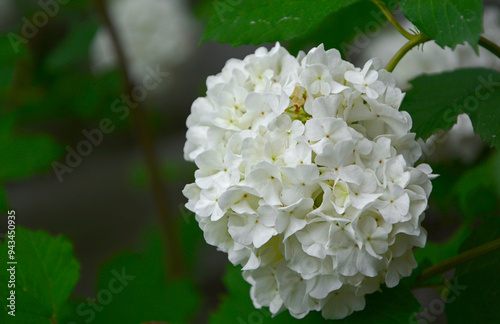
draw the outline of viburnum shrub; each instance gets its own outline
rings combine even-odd
[[[371,0],[406,40],[383,69],[380,59],[373,58],[358,67],[343,59],[339,50],[366,55],[367,43],[355,36],[353,43],[337,43],[338,38],[352,40],[353,35],[340,35],[358,23],[345,18],[353,14],[376,18],[365,0],[353,5],[347,1],[303,1],[289,2],[248,0],[238,5],[213,2],[217,15],[210,18],[204,38],[239,45],[279,41],[272,49],[260,48],[242,60],[231,58],[217,75],[208,77],[206,95],[193,103],[187,122],[187,139],[184,149],[185,160],[196,162],[195,182],[186,186],[183,192],[188,199],[186,207],[194,213],[207,242],[228,254],[229,261],[242,268],[242,276],[251,286],[249,293],[256,308],[268,307],[273,316],[286,311],[299,320],[312,311],[319,311],[325,319],[341,319],[364,308],[371,299],[370,313],[352,317],[354,322],[365,322],[371,316],[382,322],[389,317],[397,321],[415,320],[418,304],[411,292],[430,279],[456,267],[459,278],[473,278],[473,270],[459,267],[475,256],[500,248],[499,239],[458,255],[452,244],[461,245],[470,230],[467,222],[445,245],[434,244],[417,257],[434,265],[400,285],[403,277],[409,277],[417,266],[413,251],[426,245],[427,233],[422,226],[435,176],[429,165],[418,162],[422,155],[421,143],[440,130],[448,131],[460,115],[467,112],[475,132],[492,147],[498,144],[498,88],[500,73],[486,69],[465,69],[408,80],[411,86],[406,94],[399,88],[392,73],[406,54],[433,40],[438,47],[453,49],[466,42],[477,52],[479,45],[500,57],[500,47],[483,35],[482,2],[476,0],[436,2],[402,0],[399,4],[403,13],[413,25],[411,31],[406,30],[391,13],[387,6],[394,8],[392,1]],[[477,194],[474,175],[491,174],[493,162],[461,180],[444,196],[446,176],[440,186],[441,204],[458,192],[462,210],[474,213],[468,195]],[[256,314],[247,308],[232,312],[233,299],[225,300],[212,322],[244,321],[245,312]],[[462,298],[446,312],[449,318],[469,318],[478,311]],[[280,43],[289,40],[292,47],[314,43],[320,45],[293,57]],[[409,59],[405,63],[424,73],[427,67]],[[230,298],[241,295],[228,280],[227,285]],[[305,323],[318,322],[314,314],[304,319]],[[366,21],[366,31],[379,22]],[[477,243],[463,243],[470,250]],[[383,295],[368,296],[379,289]],[[331,24],[321,24],[324,15]]]
[[[470,0],[431,1],[427,0],[148,0],[40,1],[31,5],[26,1],[0,0],[0,53],[0,95],[5,96],[5,109],[0,109],[0,210],[6,226],[0,234],[0,298],[0,323],[112,323],[309,324],[336,323],[497,323],[500,315],[500,154],[495,148],[500,144],[500,45],[500,6],[492,1]],[[129,195],[115,176],[101,179],[97,209],[125,211],[121,220],[90,217],[93,226],[84,226],[80,216],[90,211],[79,196],[71,206],[71,190],[80,178],[90,189],[87,174],[105,175],[109,167],[92,174],[93,162],[58,190],[50,182],[50,165],[56,173],[76,167],[71,155],[61,155],[61,148],[71,149],[70,139],[80,152],[87,141],[74,142],[78,127],[95,123],[119,144],[134,136],[146,158],[132,172],[134,193],[149,184],[156,207],[157,222],[142,234],[137,249],[117,254],[100,265],[94,292],[72,291],[89,262],[79,263],[69,239],[26,228],[35,210],[43,217],[60,198],[64,208],[53,209],[80,228],[62,233],[90,238],[96,248],[125,233],[136,235],[127,228],[135,204],[114,199]],[[166,129],[160,124],[178,125],[179,110],[196,90],[198,77],[229,55],[227,46],[203,45],[190,57],[197,24],[191,16],[190,4],[198,17],[207,22],[203,38],[234,46],[254,45],[253,54],[228,60],[220,72],[206,79],[206,93],[194,101],[187,122],[187,138],[183,157],[197,166],[193,182],[183,189],[190,212],[171,213],[179,197],[169,197],[165,181],[191,182],[183,161],[157,159],[153,135],[174,136],[178,127]],[[226,291],[221,296],[213,249],[199,244],[202,232],[206,242],[226,254],[231,263],[221,279]],[[37,194],[45,183],[50,188],[29,203],[44,199],[41,210],[22,206],[21,193]],[[137,155],[119,146],[119,158],[129,164]],[[379,28],[388,21],[399,33],[387,37]],[[143,208],[141,224],[150,219],[152,208]],[[124,131],[125,124],[134,125],[134,132]],[[77,241],[74,248],[80,251],[85,242]],[[94,161],[113,158],[107,153]],[[116,195],[106,194],[121,185]],[[408,22],[398,23],[403,14]]]
[[[207,95],[194,101],[188,121],[187,141],[184,150],[186,160],[196,161],[195,183],[186,186],[184,193],[188,199],[187,208],[194,212],[207,242],[226,252],[232,264],[243,266],[243,277],[252,285],[251,296],[255,307],[267,306],[274,315],[286,309],[296,318],[302,318],[312,310],[321,311],[326,319],[342,318],[365,307],[365,295],[376,291],[381,283],[394,287],[417,266],[411,248],[425,246],[427,234],[421,225],[431,189],[432,169],[426,164],[414,165],[421,155],[421,150],[410,130],[413,123],[408,113],[398,110],[405,94],[395,86],[395,78],[380,66],[378,60],[370,60],[360,69],[341,59],[340,53],[334,49],[326,51],[322,45],[294,58],[278,43],[269,51],[262,47],[242,60],[230,59],[220,73],[207,79]]]

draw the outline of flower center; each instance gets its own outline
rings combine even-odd
[[[301,86],[296,86],[290,98],[291,107],[290,105],[285,112],[287,114],[291,117],[292,120],[299,120],[305,123],[309,119],[313,117],[305,111],[304,106],[308,97],[307,91]]]

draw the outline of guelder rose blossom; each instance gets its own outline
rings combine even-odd
[[[222,72],[207,79],[208,95],[193,102],[192,112],[187,121],[187,141],[184,149],[185,159],[196,162],[195,182],[185,187],[184,194],[188,199],[187,208],[194,212],[207,242],[228,253],[229,261],[243,267],[243,276],[252,286],[250,293],[255,307],[268,307],[274,315],[286,309],[296,318],[302,318],[312,311],[321,311],[326,319],[338,319],[365,308],[365,295],[376,291],[382,283],[394,287],[417,266],[412,251],[412,247],[424,247],[427,235],[421,225],[431,189],[432,169],[427,165],[413,166],[422,153],[413,133],[409,133],[412,123],[409,113],[397,110],[404,96],[390,73],[379,68],[379,61],[371,60],[361,69],[343,60],[337,50],[325,51],[322,45],[295,58],[277,43],[270,51],[262,47],[243,60],[229,59]]]

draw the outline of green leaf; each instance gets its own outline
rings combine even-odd
[[[292,53],[297,53],[301,50],[305,50],[310,47],[323,43],[327,49],[332,48],[338,49],[347,59],[353,55],[359,55],[367,45],[369,40],[379,34],[379,28],[387,21],[381,10],[375,5],[368,1],[361,1],[340,9],[326,17],[320,25],[311,33],[294,40],[287,44],[287,49]],[[388,0],[383,0],[390,10],[396,5],[396,1]]]
[[[354,3],[359,0],[341,0],[337,1],[319,0],[296,0],[286,1],[264,0],[242,0],[230,1],[218,0],[213,2],[214,13],[211,17],[205,33],[202,40],[216,40],[222,43],[229,43],[235,46],[246,44],[258,45],[266,42],[287,41],[299,37],[303,37],[315,30],[327,16]]]
[[[500,177],[498,177],[498,171],[500,168],[500,153],[497,152],[489,158],[489,159],[477,166],[466,171],[462,177],[457,181],[453,191],[458,198],[459,206],[470,223],[479,218],[486,220],[499,217],[499,206],[498,202],[500,195]]]
[[[98,28],[98,24],[91,20],[80,22],[73,24],[67,35],[64,39],[48,57],[45,63],[48,70],[57,70],[63,68],[67,68],[79,63],[86,62],[89,54],[89,48],[92,41]]]
[[[223,281],[228,291],[227,295],[223,297],[219,307],[218,312],[210,317],[210,324],[241,323],[247,323],[256,322],[264,324],[269,323],[273,324],[300,323],[306,324],[329,323],[333,322],[324,319],[319,312],[311,312],[303,319],[299,320],[294,318],[286,311],[271,319],[271,314],[267,308],[259,309],[255,309],[250,298],[250,286],[242,277],[241,268],[228,265]],[[362,311],[356,312],[344,319],[335,321],[337,323],[378,323],[382,324],[389,323],[408,323],[409,319],[413,319],[413,314],[419,310],[420,305],[411,293],[411,289],[409,285],[410,278],[405,278],[397,287],[389,289],[384,287],[383,292],[377,292],[366,296],[366,308]]]
[[[8,116],[0,119],[0,137],[2,140],[0,143],[0,155],[2,158],[0,165],[0,180],[3,180],[27,177],[49,168],[52,162],[58,158],[62,151],[60,146],[50,137],[46,135],[26,135],[16,134],[14,131],[15,118]]]
[[[4,99],[9,89],[14,78],[15,72],[15,67],[12,65],[8,66],[0,66],[0,97]]]
[[[445,310],[448,318],[448,323],[497,323],[500,315],[500,311],[498,307],[500,303],[500,264],[500,251],[497,250],[467,263],[461,266],[457,267],[450,292]],[[468,250],[496,239],[500,238],[500,221],[496,220],[485,223],[479,227],[461,247],[461,252]]]
[[[122,84],[122,80],[117,73],[112,72],[96,77],[85,74],[67,75],[64,77],[60,77],[53,89],[53,91],[61,93],[61,109],[67,110],[68,106],[75,115],[83,119],[88,119],[97,117],[102,118],[102,113],[105,109],[109,110],[110,101],[112,102],[121,88]]]
[[[71,319],[77,323],[87,323],[91,321],[96,324],[123,323],[142,323],[154,321],[163,321],[174,324],[179,323],[187,323],[196,311],[200,302],[198,293],[193,283],[184,279],[173,280],[167,278],[165,271],[163,242],[159,232],[155,230],[149,238],[144,250],[140,252],[125,252],[108,261],[100,270],[97,293],[95,299],[96,307],[88,303],[81,303],[77,312],[78,317]]]
[[[195,274],[197,270],[195,267],[197,263],[201,256],[200,253],[201,252],[200,246],[205,246],[205,242],[203,236],[203,232],[200,228],[198,223],[195,218],[195,214],[191,212],[184,208],[184,205],[179,207],[182,218],[182,221],[178,222],[180,237],[182,245],[181,247],[185,261],[189,269]]]
[[[69,297],[79,277],[79,264],[73,252],[71,243],[65,238],[61,236],[53,237],[42,231],[31,231],[17,226],[15,236],[15,275],[15,288],[8,287],[10,273],[4,270],[0,272],[0,301],[3,305],[7,305],[7,299],[10,295],[10,289],[15,290],[15,317],[6,314],[6,312],[1,312],[0,317],[2,323],[18,323],[52,323],[57,320],[59,311]],[[5,266],[8,261],[8,244],[6,239],[0,246],[0,263]]]
[[[497,110],[500,105],[500,72],[479,68],[464,69],[438,74],[419,77],[411,81],[413,87],[407,94],[400,108],[409,112],[413,120],[413,131],[417,133],[417,136],[426,139],[439,130],[448,130],[456,123],[458,114],[467,113],[471,118],[475,132],[480,134],[481,138],[489,143],[491,147],[498,145],[500,132],[500,115]]]
[[[24,43],[17,44],[12,36],[6,35],[2,35],[0,38],[0,53],[3,53],[0,57],[0,66],[4,66],[11,65],[16,59],[21,58],[28,58],[30,54],[29,53],[27,47]]]
[[[435,40],[437,44],[443,47],[447,46],[453,49],[459,44],[463,44],[467,42],[477,51],[480,36],[483,32],[483,6],[481,0],[442,0],[438,1],[428,0],[403,0],[400,5],[404,15],[422,32],[431,38]]]
[[[92,2],[89,0],[71,0],[64,4],[61,4],[60,9],[61,7],[61,11],[67,12],[74,11],[81,13],[82,11],[84,12],[88,12],[88,10],[92,8]]]
[[[104,118],[112,119],[115,126],[120,127],[128,126],[128,120],[120,120],[117,115],[110,108],[111,103],[119,97],[122,81],[120,74],[116,71],[97,76],[92,75],[87,71],[70,68],[62,70],[55,74],[36,81],[44,87],[34,88],[30,91],[24,89],[16,97],[22,101],[21,107],[16,112],[19,122],[24,125],[40,125],[45,128],[47,123],[60,122],[62,127],[70,128],[68,121],[76,119],[94,122],[97,124]]]

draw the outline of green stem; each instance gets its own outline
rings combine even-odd
[[[394,26],[404,37],[409,40],[417,36],[410,33],[403,28],[392,14],[388,9],[385,3],[379,0],[369,0],[373,3],[380,9],[385,16]]]
[[[488,50],[500,58],[500,46],[491,41],[484,37],[481,37],[479,41],[479,45],[480,45]]]
[[[423,282],[440,274],[444,273],[472,260],[489,253],[500,249],[500,239],[495,240],[475,248],[471,249],[456,256],[446,260],[436,265],[430,267],[424,270],[420,275],[417,280],[419,282]]]
[[[396,66],[406,53],[416,46],[417,46],[430,40],[427,36],[421,33],[416,35],[407,42],[396,54],[387,65],[386,69],[388,72],[392,72],[395,68]]]

